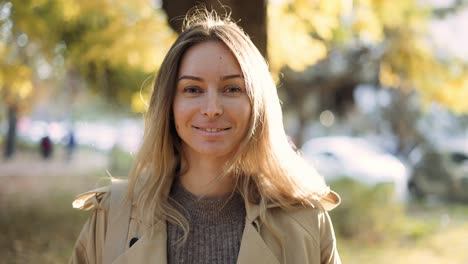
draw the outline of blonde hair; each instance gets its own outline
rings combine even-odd
[[[316,172],[295,150],[289,141],[283,127],[281,107],[275,84],[268,69],[268,65],[248,36],[228,16],[221,18],[213,11],[209,12],[205,9],[195,9],[185,20],[184,29],[167,54],[160,68],[153,88],[153,92],[145,119],[145,129],[142,145],[129,178],[129,197],[137,204],[144,221],[149,224],[161,219],[169,221],[182,227],[185,239],[189,229],[189,223],[168,201],[171,184],[178,173],[183,155],[181,151],[181,141],[175,129],[172,111],[178,68],[185,52],[191,47],[198,43],[215,40],[224,43],[231,51],[237,60],[243,73],[252,110],[249,131],[241,144],[237,153],[226,165],[223,176],[229,175],[235,178],[235,188],[244,198],[246,206],[252,203],[260,205],[260,220],[265,221],[266,206],[272,202],[286,209],[295,204],[309,204],[329,191],[323,179]]]

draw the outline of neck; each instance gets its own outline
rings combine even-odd
[[[207,196],[209,197],[222,196],[233,191],[234,185],[234,179],[229,175],[222,176],[225,162],[218,159],[207,159],[202,157],[191,155],[187,155],[193,157],[187,157],[186,164],[182,164],[182,168],[186,169],[180,176],[180,180],[183,187],[196,196]]]

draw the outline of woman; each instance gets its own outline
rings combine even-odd
[[[227,18],[220,19],[214,12],[199,9],[186,19],[184,29],[165,57],[156,79],[147,115],[143,142],[128,182],[115,183],[111,190],[105,188],[84,194],[75,201],[74,207],[94,210],[79,237],[70,263],[341,263],[337,250],[332,224],[327,212],[339,203],[339,197],[328,189],[324,181],[291,147],[283,128],[281,110],[276,88],[264,59],[251,41],[238,26]],[[126,196],[124,203],[117,198]]]

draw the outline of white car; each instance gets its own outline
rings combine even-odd
[[[326,137],[314,138],[306,142],[301,149],[303,157],[312,163],[320,174],[324,177],[327,182],[346,177],[362,182],[370,186],[380,183],[392,183],[395,187],[395,194],[399,200],[404,200],[407,195],[407,183],[408,173],[406,168],[402,162],[391,154],[386,153],[368,141],[362,138],[358,138],[342,136],[335,136],[331,137]]]

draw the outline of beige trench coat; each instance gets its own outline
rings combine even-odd
[[[250,204],[246,207],[246,223],[243,234],[237,264],[277,264],[281,263],[306,264],[340,264],[341,260],[337,251],[335,236],[330,218],[323,206],[328,209],[335,207],[339,202],[339,196],[332,192],[325,199],[312,208],[299,207],[295,209],[286,211],[278,207],[268,208],[266,216],[273,229],[278,233],[282,240],[282,248],[268,229],[258,225],[259,221],[259,210],[258,206]],[[110,192],[108,186],[95,191],[89,192],[80,197],[82,203],[80,207],[85,210],[94,209],[83,228],[76,243],[70,262],[72,264],[102,264],[104,246],[106,234]],[[137,242],[122,252],[118,252],[119,256],[111,263],[116,264],[143,263],[153,263],[166,264],[167,259],[166,252],[166,224],[163,220],[155,226],[154,233],[149,232],[149,227],[143,225],[136,215],[133,206],[127,232],[125,245],[129,245],[132,238],[138,238]]]

